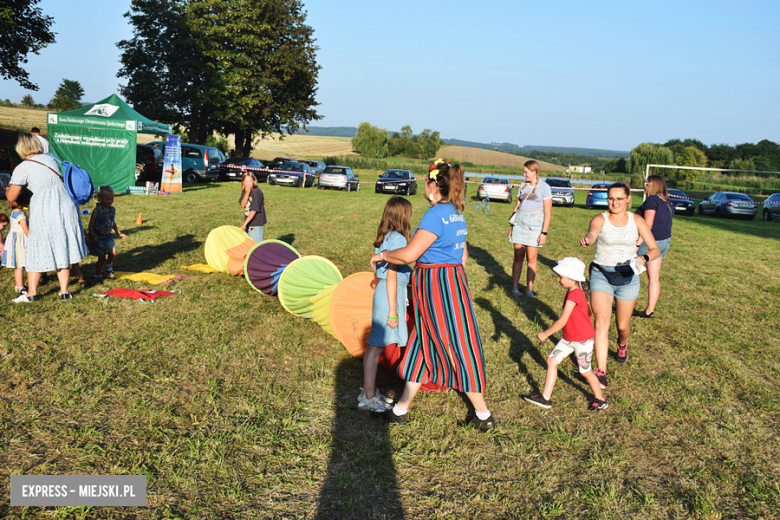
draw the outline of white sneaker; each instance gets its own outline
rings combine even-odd
[[[511,293],[512,296],[521,296],[522,294],[520,290],[518,289],[513,289]]]
[[[31,302],[38,301],[39,297],[40,296],[34,295],[32,295],[28,296],[26,292],[22,294],[16,298],[11,300],[14,303],[27,303]]]
[[[531,291],[529,290],[525,292],[525,296],[532,299],[535,298],[534,293]]]
[[[361,387],[361,392],[358,398],[358,409],[362,410],[366,410],[374,412],[383,412],[393,407],[388,398],[377,391],[375,391],[375,397],[370,399],[366,397],[364,389]]]

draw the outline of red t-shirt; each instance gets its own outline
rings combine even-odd
[[[574,301],[576,305],[572,312],[569,319],[563,329],[563,339],[570,341],[579,342],[588,340],[594,338],[595,334],[593,325],[588,315],[588,304],[584,294],[581,289],[576,288],[568,292],[564,300],[564,307],[567,301]]]

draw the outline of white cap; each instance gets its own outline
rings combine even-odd
[[[553,271],[560,275],[575,281],[584,282],[586,279],[584,274],[585,270],[585,264],[577,258],[573,257],[567,257],[558,261],[556,266],[553,267]]]

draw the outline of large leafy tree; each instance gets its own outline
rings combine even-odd
[[[686,146],[675,156],[676,164],[680,166],[699,167],[707,167],[708,159],[705,153],[695,146]],[[698,176],[703,171],[682,169],[677,171],[676,178],[680,180],[695,181]]]
[[[81,98],[84,96],[84,90],[78,81],[73,80],[63,79],[54,96],[48,105],[51,108],[62,110],[71,110],[81,107]]]
[[[630,153],[628,168],[629,174],[635,174],[644,175],[648,164],[670,165],[674,164],[674,155],[670,149],[659,144],[649,143],[639,143]]]
[[[129,81],[120,91],[137,109],[149,117],[185,128],[191,141],[202,144],[214,132],[235,135],[236,149],[243,155],[250,155],[253,138],[273,132],[283,134],[295,133],[317,118],[315,95],[319,67],[316,63],[313,29],[305,23],[306,16],[300,0],[133,0],[129,17],[134,27],[134,39],[118,43],[122,51],[122,67],[118,75]]]
[[[16,80],[24,89],[38,91],[38,86],[30,81],[28,72],[23,69],[22,64],[28,63],[27,57],[28,53],[39,54],[40,50],[50,44],[55,42],[55,34],[50,29],[53,23],[53,18],[43,14],[40,8],[36,6],[40,0],[4,0],[0,5],[0,78]]]
[[[355,136],[351,139],[352,148],[365,157],[378,158],[386,157],[388,153],[388,131],[375,127],[367,122],[362,122],[359,126]]]

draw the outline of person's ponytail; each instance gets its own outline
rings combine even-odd
[[[465,207],[465,188],[464,169],[461,164],[454,164],[449,171],[449,200],[457,209],[458,213],[462,213]]]

